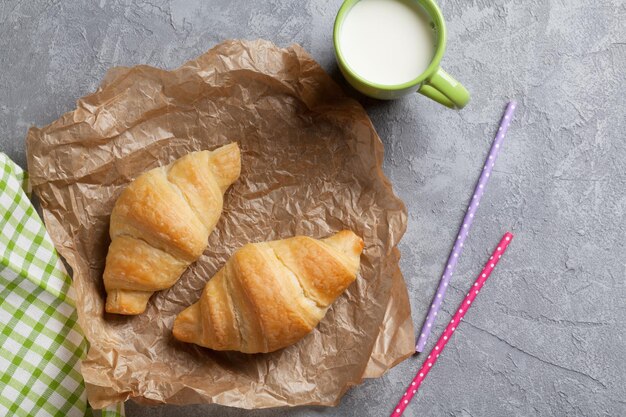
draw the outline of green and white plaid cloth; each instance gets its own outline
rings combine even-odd
[[[80,372],[80,361],[87,352],[87,343],[78,325],[70,278],[67,274],[44,226],[27,195],[28,183],[26,173],[4,154],[0,152],[0,416],[92,416],[92,411],[88,408],[84,382]],[[102,411],[102,417],[120,417],[124,415],[123,404]]]

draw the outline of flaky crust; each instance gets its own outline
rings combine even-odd
[[[248,353],[271,352],[293,344],[312,330],[324,316],[330,304],[356,279],[363,247],[363,240],[351,231],[342,231],[332,236],[321,240],[300,236],[282,240],[245,245],[233,254],[224,266],[206,285],[199,301],[179,314],[174,323],[173,334],[177,339],[217,350],[234,350]]]
[[[117,200],[112,212],[109,232],[112,240],[108,252],[104,274],[104,282],[107,293],[106,312],[131,315],[143,313],[151,295],[156,291],[171,287],[190,264],[199,258],[206,246],[208,238],[220,217],[222,210],[224,192],[240,175],[240,152],[237,144],[233,143],[211,151],[193,152],[166,166],[153,169],[139,176],[124,190]]]

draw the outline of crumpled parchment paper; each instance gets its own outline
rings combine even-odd
[[[91,346],[82,366],[90,403],[96,408],[129,398],[148,403],[217,403],[235,407],[254,408],[310,404],[335,405],[348,388],[367,378],[378,376],[413,352],[414,335],[406,287],[398,266],[399,252],[396,247],[406,228],[406,210],[381,170],[384,149],[362,105],[344,95],[340,88],[299,45],[283,49],[267,41],[226,41],[172,72],[146,66],[112,68],[96,92],[77,101],[77,108],[44,128],[31,128],[27,138],[28,165],[33,189],[40,198],[45,222],[58,250],[72,268],[80,324]],[[355,283],[334,303],[318,327],[297,344],[271,354],[248,355],[235,352],[219,352],[176,341],[170,332],[176,314],[198,299],[204,285],[236,249],[246,243],[285,238],[298,234],[322,238],[347,227],[364,238],[365,250],[361,260],[361,272]],[[213,148],[237,140],[242,150],[242,176],[225,194],[224,212],[201,259],[189,268],[172,288],[155,294],[144,314],[132,317],[105,314],[102,276],[108,245],[109,216],[118,195],[130,181],[147,170],[168,163],[192,151]]]

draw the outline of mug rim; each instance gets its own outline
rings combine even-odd
[[[340,28],[350,10],[355,4],[362,0],[344,0],[336,16],[333,28],[333,42],[336,55],[340,65],[353,77],[363,84],[385,91],[397,91],[406,89],[417,86],[432,76],[438,69],[445,50],[446,40],[446,28],[442,13],[437,4],[432,0],[410,0],[417,2],[423,6],[426,4],[431,8],[424,7],[426,13],[432,18],[435,25],[438,30],[435,53],[428,67],[416,78],[407,82],[399,84],[381,84],[370,81],[362,77],[350,67],[341,50],[339,38],[340,38]]]

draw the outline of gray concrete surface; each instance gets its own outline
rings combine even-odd
[[[622,0],[580,1],[498,0],[492,1],[440,0],[449,28],[449,47],[443,65],[468,86],[474,100],[461,112],[449,111],[417,95],[385,104],[361,98],[386,146],[385,169],[399,195],[406,201],[410,215],[408,231],[401,243],[401,265],[409,287],[415,323],[421,324],[505,102],[514,97],[521,103],[478,215],[435,334],[470,284],[488,252],[507,228],[517,234],[511,249],[408,410],[408,416],[626,416],[626,252],[625,248],[626,120],[626,5]],[[121,0],[1,0],[0,5],[0,149],[24,166],[24,138],[29,125],[45,125],[72,108],[76,99],[94,90],[109,66],[145,63],[171,69],[227,38],[267,38],[279,44],[300,43],[339,81],[333,54],[331,28],[340,0],[291,1]],[[249,412],[217,406],[161,407],[146,408],[127,403],[127,416],[375,416],[388,414],[422,359],[418,357],[405,361],[383,377],[351,389],[337,408],[310,407]]]

